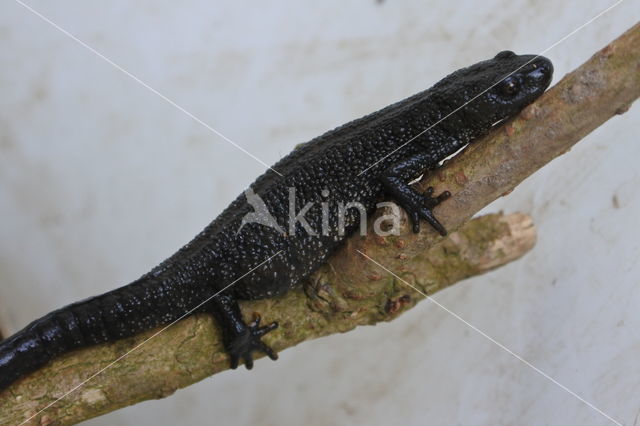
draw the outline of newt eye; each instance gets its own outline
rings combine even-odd
[[[510,97],[516,95],[520,89],[520,85],[517,79],[512,77],[509,77],[500,83],[499,88],[500,93],[506,96]]]

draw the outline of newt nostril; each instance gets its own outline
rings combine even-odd
[[[529,85],[542,86],[547,87],[551,81],[553,73],[553,66],[551,62],[547,59],[543,57],[540,57],[530,64],[528,68],[526,76],[526,80]]]
[[[539,68],[542,72],[550,77],[553,73],[553,66],[551,62],[551,61],[546,58],[542,57],[540,57],[536,62],[537,68]]]

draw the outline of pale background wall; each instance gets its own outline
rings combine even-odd
[[[5,331],[14,331],[47,311],[129,282],[183,245],[265,168],[11,0],[0,4],[0,321]],[[449,72],[509,48],[519,53],[539,53],[614,1],[371,1],[278,2],[30,1],[32,6],[269,164],[312,136],[428,87]],[[640,296],[638,258],[640,254],[640,179],[637,128],[640,110],[638,105],[590,135],[567,155],[545,168],[488,210],[523,211],[533,215],[539,230],[539,245],[521,261],[436,295],[439,301],[626,425],[635,424],[640,408]],[[427,301],[395,322],[315,341],[283,352],[278,362],[260,361],[253,371],[226,372],[159,401],[148,402],[90,421],[90,425],[214,424],[235,425],[423,424],[438,425],[604,425],[605,418]],[[640,15],[640,1],[627,1],[547,54],[555,63],[556,80],[633,24]]]

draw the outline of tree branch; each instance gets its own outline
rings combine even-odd
[[[278,320],[282,326],[264,339],[279,351],[306,340],[393,318],[419,301],[417,293],[391,277],[355,251],[361,250],[420,289],[430,294],[459,280],[515,259],[530,248],[536,238],[530,222],[524,215],[501,216],[493,215],[471,221],[444,241],[426,226],[420,234],[412,234],[405,220],[399,237],[354,237],[312,277],[305,291],[293,291],[283,297],[245,303],[242,309],[247,313],[256,311],[264,313],[267,321]],[[419,185],[423,190],[428,185],[452,191],[453,197],[438,208],[437,215],[449,230],[458,229],[476,212],[499,196],[506,194],[529,175],[560,154],[614,115],[624,112],[640,93],[640,26],[636,25],[566,77],[518,117],[469,148]],[[181,321],[33,419],[33,424],[70,424],[148,399],[163,397],[180,388],[226,368],[228,361],[211,318],[199,315]],[[23,421],[79,383],[153,334],[155,330],[134,337],[69,353],[12,386],[0,396],[0,424]]]
[[[148,399],[166,397],[178,389],[229,368],[229,360],[223,348],[217,325],[210,315],[196,315],[182,320],[150,340],[141,347],[106,370],[77,391],[66,397],[32,420],[32,424],[70,424]],[[328,265],[315,274],[304,289],[295,290],[282,297],[241,303],[247,318],[254,312],[263,313],[267,321],[277,320],[281,326],[263,339],[277,351],[307,340],[352,329],[356,326],[391,320],[423,298],[413,290],[381,274],[366,276],[356,269],[336,270]],[[405,259],[402,274],[424,292],[431,293],[472,275],[476,275],[516,259],[528,251],[535,244],[535,231],[530,218],[522,214],[506,215],[488,215],[474,220],[443,243],[410,260]],[[0,400],[0,425],[27,419],[93,374],[158,332],[157,328],[131,338],[78,350],[60,357],[47,366],[10,387]],[[393,242],[380,240],[376,244],[387,245],[387,252],[382,261],[390,261],[397,256],[403,244],[402,239]]]

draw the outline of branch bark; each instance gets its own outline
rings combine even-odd
[[[183,320],[156,336],[79,389],[31,420],[28,424],[72,424],[144,400],[168,396],[176,390],[229,368],[229,360],[223,348],[217,326],[210,315],[196,315]],[[359,325],[373,324],[392,319],[418,302],[422,295],[382,274],[366,276],[356,269],[335,270],[329,264],[314,274],[305,287],[278,298],[243,302],[242,308],[247,318],[254,312],[263,313],[266,321],[278,321],[281,327],[265,336],[264,341],[278,351],[306,340],[352,329]],[[507,216],[495,214],[475,219],[439,245],[409,260],[405,258],[402,274],[424,292],[432,293],[467,277],[479,274],[516,259],[533,247],[536,237],[531,218],[520,213]],[[57,359],[47,366],[10,387],[0,401],[0,424],[18,423],[27,419],[93,374],[158,332],[156,328],[132,338],[75,351]],[[388,247],[383,262],[401,256],[402,240],[392,242],[381,239],[375,243]]]
[[[535,238],[530,221],[521,215],[503,217],[492,215],[465,223],[473,214],[498,197],[506,194],[529,175],[557,156],[569,150],[571,146],[614,115],[624,112],[640,94],[640,23],[636,25],[562,80],[519,116],[468,149],[417,185],[422,189],[432,185],[438,190],[450,189],[454,196],[437,209],[437,215],[449,230],[461,229],[444,240],[425,226],[420,234],[412,234],[404,218],[400,237],[354,237],[312,277],[305,291],[293,291],[284,297],[243,304],[243,311],[265,313],[265,321],[280,321],[281,328],[265,337],[267,343],[280,350],[306,340],[393,318],[419,301],[417,293],[395,280],[355,251],[361,250],[420,289],[430,294],[459,280],[515,259],[531,247]],[[85,385],[32,419],[33,424],[70,424],[148,399],[163,397],[182,387],[222,370],[228,365],[217,331],[209,317],[195,316],[178,323]],[[15,384],[0,396],[0,424],[23,421],[155,332],[151,331],[135,337],[70,353]]]

